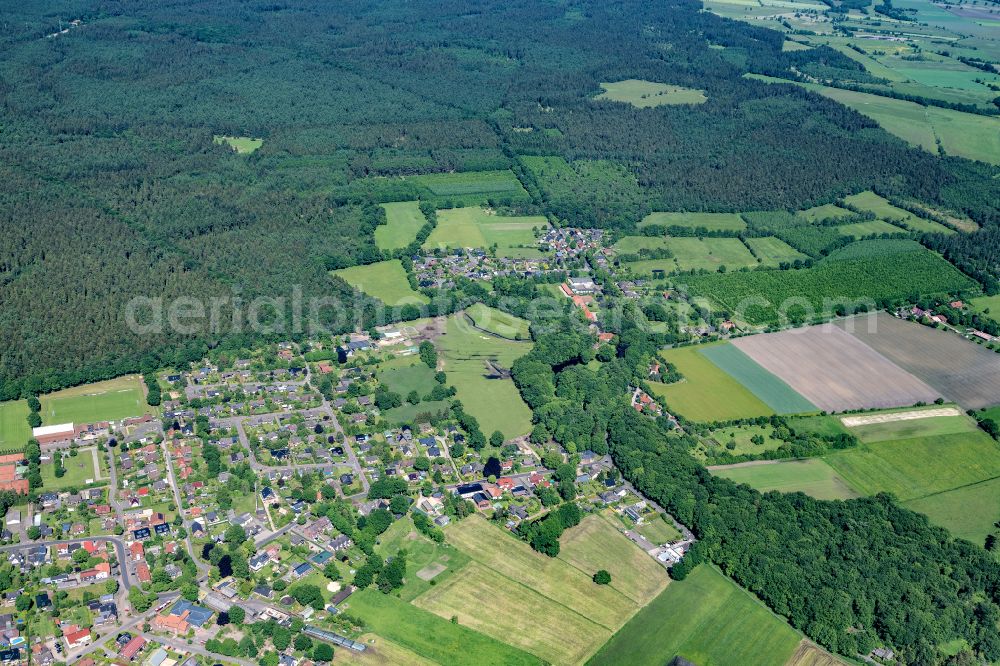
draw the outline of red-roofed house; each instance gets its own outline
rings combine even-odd
[[[138,635],[130,640],[120,651],[119,653],[121,657],[129,661],[134,660],[136,656],[140,654],[146,645],[146,641],[142,636]]]
[[[141,561],[144,557],[144,548],[142,542],[134,542],[129,546],[130,553],[133,561]]]
[[[71,649],[73,649],[87,645],[91,642],[91,634],[89,629],[80,629],[78,630],[64,635],[67,645]]]
[[[145,561],[138,563],[136,567],[136,575],[139,581],[143,583],[146,582],[151,582],[151,576],[149,568]]]

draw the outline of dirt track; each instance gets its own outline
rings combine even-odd
[[[851,427],[930,418],[936,417],[961,416],[963,411],[953,407],[932,409],[857,416],[846,416],[841,418],[842,424],[847,427]]]

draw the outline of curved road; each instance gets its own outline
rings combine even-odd
[[[110,542],[115,546],[123,584],[126,590],[130,589],[133,583],[128,568],[129,560],[127,554],[127,548],[124,541],[118,537],[108,536],[95,536],[58,540],[42,540],[0,547],[0,552],[8,552],[28,549],[39,546],[48,547],[78,543],[89,541],[96,542]]]

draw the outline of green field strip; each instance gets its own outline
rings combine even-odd
[[[793,414],[819,411],[817,407],[782,380],[758,364],[743,352],[731,344],[725,344],[706,347],[700,350],[710,361],[737,381],[776,412],[780,414]]]

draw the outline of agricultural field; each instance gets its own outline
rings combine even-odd
[[[448,318],[446,333],[436,341],[443,360],[449,383],[456,388],[458,398],[469,413],[476,417],[484,434],[488,436],[497,429],[508,439],[527,434],[531,429],[531,413],[510,378],[490,378],[487,360],[508,370],[516,359],[530,351],[531,343],[505,340],[479,331],[466,322],[460,314]]]
[[[884,221],[880,220],[865,221],[835,226],[836,231],[841,235],[858,239],[870,236],[887,234],[894,235],[903,235],[908,233],[906,230]]]
[[[745,239],[745,243],[753,253],[761,262],[765,266],[777,267],[782,263],[792,263],[798,260],[805,260],[809,257],[795,249],[779,238],[775,237],[753,237]]]
[[[738,213],[653,212],[646,216],[637,226],[641,227],[655,225],[668,227],[672,226],[683,227],[692,229],[703,228],[709,231],[740,231],[746,229],[746,223]]]
[[[787,383],[794,390],[823,411],[837,411],[905,406],[920,402],[931,402],[939,397],[938,392],[837,326],[828,324],[740,338],[731,343],[754,361]]]
[[[675,256],[671,259],[658,259],[629,262],[625,265],[630,271],[647,276],[654,270],[663,270],[667,272],[705,270],[713,272],[724,266],[728,270],[758,266],[758,261],[739,238],[716,238],[670,237],[662,239],[641,237],[625,237],[626,247],[633,246],[637,249],[641,247],[663,247],[670,250]]]
[[[31,429],[26,421],[30,411],[25,400],[0,402],[0,450],[6,450],[11,449],[22,450],[31,437]]]
[[[530,340],[529,323],[523,319],[481,303],[475,303],[464,311],[475,327],[503,338],[514,340]]]
[[[804,638],[796,651],[784,666],[846,666],[847,662],[829,653]]]
[[[229,146],[236,152],[240,154],[250,154],[254,152],[263,145],[263,139],[247,137],[236,137],[216,135],[213,139],[215,144],[224,144]]]
[[[407,517],[394,522],[386,532],[381,535],[376,550],[385,557],[405,548],[407,552],[407,569],[404,586],[399,590],[401,599],[409,602],[432,587],[431,580],[438,585],[449,579],[469,563],[470,558],[449,544],[438,544],[416,531],[411,518]]]
[[[781,666],[795,653],[801,636],[782,619],[775,615],[748,592],[743,590],[712,566],[704,564],[695,569],[686,579],[672,583],[652,602],[638,613],[587,663],[591,666],[630,664],[667,664],[677,655],[701,666],[722,666],[732,664],[754,664],[760,666]]]
[[[650,383],[652,391],[665,399],[669,410],[692,420],[709,422],[771,415],[776,412],[739,382],[716,365],[695,346],[666,350],[663,354],[664,358],[678,369],[684,377],[682,381],[672,384]]]
[[[983,432],[978,431],[946,435],[884,441],[867,444],[830,454],[824,458],[853,489],[862,494],[868,495],[884,492],[892,492],[903,502],[977,483],[1000,476],[1000,445]]]
[[[963,338],[955,333],[901,320],[880,311],[874,317],[874,326],[869,324],[869,318],[857,317],[837,322],[838,326],[848,330],[853,336],[900,367],[924,381],[946,398],[968,409],[976,409],[997,404],[1000,400],[1000,355]]]
[[[566,531],[560,540],[561,547],[559,558],[589,576],[602,569],[608,571],[612,578],[609,587],[618,591],[641,606],[645,605],[659,594],[669,581],[664,568],[622,534],[606,519],[598,515],[588,515],[578,525]],[[660,531],[668,534],[675,529],[659,517],[653,517],[653,524],[660,523],[664,529]]]
[[[807,320],[814,315],[831,316],[831,312],[823,312],[825,299],[832,299],[834,303],[872,302],[882,299],[898,299],[916,292],[928,295],[946,294],[979,289],[974,282],[933,252],[925,250],[897,254],[891,262],[876,257],[838,261],[826,261],[807,269],[784,271],[763,270],[740,273],[693,275],[684,280],[694,295],[704,296],[734,312],[736,317],[755,325],[775,324],[784,320],[777,307],[785,303],[790,304],[785,316],[792,315]]]
[[[713,474],[727,478],[737,483],[744,483],[762,492],[775,491],[788,493],[793,492],[800,492],[819,499],[827,500],[856,498],[858,495],[833,467],[822,459],[815,458],[802,460],[758,461],[710,468]]]
[[[437,663],[425,658],[402,646],[375,634],[363,634],[355,640],[366,644],[366,650],[360,653],[350,650],[341,650],[337,652],[336,659],[339,663],[347,664],[353,666],[433,666]]]
[[[641,250],[659,250],[668,249],[668,243],[669,239],[665,237],[647,236],[624,236],[615,243],[612,247],[619,253],[632,254],[637,253]]]
[[[728,343],[703,347],[701,353],[708,357],[714,364],[739,382],[778,414],[789,414],[818,411],[815,405],[792,389],[787,383],[763,368],[737,347]]]
[[[526,200],[529,196],[515,175],[509,170],[499,170],[495,171],[478,171],[425,174],[403,178],[427,190],[429,194],[441,201],[447,200],[462,205],[484,204],[491,198],[519,200]]]
[[[587,525],[570,550],[571,564],[562,558],[548,558],[479,517],[474,516],[445,527],[448,541],[474,560],[446,582],[415,599],[414,603],[443,617],[459,616],[459,623],[509,642],[553,664],[578,664],[594,652],[640,608],[633,599],[612,586],[598,586],[591,579],[593,572],[580,570],[577,566],[609,565],[607,556],[596,551],[592,539],[599,537],[618,537],[609,546],[624,556],[632,557],[631,551],[618,549],[625,545],[642,557],[650,559],[610,527]],[[660,570],[656,586],[626,571],[619,586],[636,598],[649,598],[667,581]]]
[[[364,619],[370,630],[425,659],[447,666],[463,666],[470,663],[504,666],[508,664],[539,665],[543,663],[539,659],[505,642],[490,637],[401,600],[372,588],[353,594],[347,605],[348,612]]]
[[[917,410],[902,410],[864,415],[841,417],[841,421],[849,431],[865,443],[870,443],[889,440],[939,436],[977,431],[978,426],[974,420],[955,407],[938,407],[934,406]]]
[[[496,215],[492,210],[476,207],[468,207],[438,211],[438,223],[434,230],[423,245],[424,249],[473,248],[488,248],[497,245],[497,256],[525,256],[525,251],[537,253],[536,230],[544,230],[549,226],[545,216],[508,217]],[[513,255],[513,251],[520,251]]]
[[[408,304],[423,304],[428,302],[427,298],[410,287],[407,274],[398,258],[366,265],[361,265],[334,271],[331,273],[347,281],[351,286],[381,301],[391,307]]]
[[[908,228],[920,232],[925,232],[953,234],[953,230],[939,223],[915,215],[906,210],[894,206],[887,200],[871,191],[867,191],[844,198],[846,203],[858,209],[873,213],[881,219],[891,222],[900,221]]]
[[[141,379],[138,375],[130,375],[115,379],[71,388],[41,396],[41,416],[44,424],[49,425],[65,423],[89,423],[114,420],[155,412],[146,404]]]
[[[795,212],[795,216],[807,222],[815,222],[827,219],[839,219],[849,217],[854,214],[850,211],[833,204],[823,205]]]
[[[987,535],[996,531],[995,523],[1000,517],[1000,478],[994,478],[903,503],[907,508],[926,515],[931,522],[947,529],[955,536],[982,545]]]
[[[600,84],[604,91],[594,99],[605,100],[627,103],[640,108],[645,108],[663,105],[700,104],[708,100],[703,91],[680,86],[634,79]]]
[[[387,224],[378,226],[375,230],[375,240],[378,248],[384,250],[393,250],[405,247],[414,241],[420,229],[426,224],[426,220],[416,201],[385,203],[380,205],[386,211]]]

